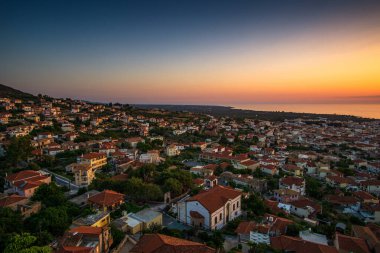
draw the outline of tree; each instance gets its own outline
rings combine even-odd
[[[178,180],[182,185],[184,189],[191,189],[193,186],[193,178],[190,172],[188,171],[177,169],[173,170],[165,169],[157,178],[156,183],[159,185],[163,185],[168,178],[173,178]]]
[[[298,236],[301,229],[301,227],[297,224],[290,224],[287,226],[286,235],[291,236]]]
[[[53,235],[58,236],[62,235],[65,231],[70,225],[71,221],[67,213],[67,208],[60,206],[62,207],[49,207],[42,210],[39,214],[35,214],[28,218],[25,222],[25,226],[32,232],[47,231]]]
[[[233,148],[233,153],[234,155],[243,154],[249,152],[249,148],[245,146],[241,145],[238,145]]]
[[[306,177],[306,192],[309,196],[317,199],[321,199],[323,196],[323,191],[321,191],[322,184],[321,186],[321,184],[318,180],[311,177]]]
[[[151,144],[154,148],[159,148],[163,146],[163,141],[159,139],[156,139],[152,141]]]
[[[252,194],[249,198],[248,200],[244,200],[243,204],[246,206],[246,210],[256,216],[262,216],[267,212],[267,208],[264,202],[258,195],[254,194]]]
[[[153,164],[145,164],[138,170],[138,174],[143,178],[144,182],[146,182],[151,181],[154,176],[155,170],[155,165]]]
[[[33,149],[31,143],[30,137],[28,136],[24,136],[22,137],[12,137],[10,141],[10,143],[7,149],[7,160],[12,164],[16,166],[18,162],[26,160],[30,156]]]
[[[113,238],[113,242],[112,247],[118,246],[121,241],[122,241],[124,237],[124,233],[113,225],[111,225],[111,233]]]
[[[248,244],[250,248],[249,251],[249,253],[266,253],[270,248],[269,246],[263,243],[258,243],[258,244],[251,242],[248,243]],[[272,252],[272,251],[268,251],[270,252]]]
[[[0,251],[1,253],[4,249],[5,245],[12,233],[21,233],[23,229],[22,217],[20,213],[19,212],[15,212],[9,208],[0,208]]]
[[[166,178],[163,188],[165,192],[170,192],[175,196],[179,195],[181,194],[183,189],[182,185],[177,179],[173,178],[168,178],[167,180]]]
[[[16,253],[14,252],[23,253],[48,253],[53,252],[51,248],[47,246],[35,246],[37,239],[36,237],[31,235],[27,233],[22,233],[24,234],[17,234],[11,237],[11,238],[8,244],[5,248],[4,253]]]
[[[212,236],[212,240],[214,244],[215,248],[217,251],[218,252],[223,248],[225,239],[224,238],[221,232],[222,231],[215,231]]]
[[[151,184],[145,184],[143,188],[143,191],[142,200],[146,201],[149,200],[160,200],[163,198],[163,194],[162,191],[158,185],[150,183]]]
[[[44,184],[39,187],[32,198],[32,200],[39,201],[40,201],[47,207],[64,205],[67,201],[67,200],[62,189],[58,187],[55,183],[52,183],[48,184]]]
[[[142,152],[147,152],[147,151],[152,149],[152,146],[151,145],[147,143],[139,142],[138,144],[137,142],[136,148]]]

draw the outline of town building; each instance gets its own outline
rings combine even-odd
[[[202,192],[188,199],[184,202],[178,204],[177,210],[180,221],[193,226],[213,230],[223,228],[229,221],[233,220],[241,215],[241,200],[242,192],[228,187],[217,185],[210,189]]]
[[[186,253],[216,253],[215,249],[210,248],[204,244],[186,240],[160,234],[144,234],[141,238],[137,244],[130,250],[130,253],[161,253],[165,252]]]

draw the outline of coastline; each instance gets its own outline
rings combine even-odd
[[[207,114],[220,117],[223,116],[238,118],[250,118],[264,120],[282,121],[286,120],[290,120],[300,118],[314,120],[325,118],[330,120],[345,121],[354,121],[358,122],[371,121],[376,121],[380,119],[370,118],[351,115],[332,114],[320,113],[302,113],[296,112],[274,111],[264,111],[248,109],[244,109],[236,108],[230,105],[194,105],[152,104],[133,104],[133,106],[137,108],[148,109],[162,109],[174,112],[175,110],[176,112],[187,111],[197,113]]]

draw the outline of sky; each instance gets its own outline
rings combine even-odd
[[[210,1],[201,0],[181,1],[139,1],[108,1],[52,0],[38,1],[0,0],[0,83],[34,94],[45,94],[56,97],[67,97],[102,102],[142,103],[155,104],[216,104],[220,105],[266,103],[380,103],[380,1],[354,0],[322,0],[256,1],[252,0]]]

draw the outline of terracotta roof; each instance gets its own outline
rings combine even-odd
[[[345,196],[331,195],[327,195],[325,198],[327,201],[333,204],[342,205],[354,205],[358,203],[359,202],[358,199],[352,196]]]
[[[295,185],[300,186],[304,184],[304,179],[299,177],[294,177],[290,176],[288,177],[282,178],[281,177],[280,182],[283,184],[291,186],[291,185]]]
[[[106,156],[106,155],[102,153],[98,153],[92,152],[94,153],[90,153],[82,155],[82,157],[80,158],[87,159],[96,159],[105,158]]]
[[[285,170],[289,171],[302,170],[302,169],[295,165],[291,164],[286,164],[284,167]]]
[[[242,192],[229,187],[219,186],[221,185],[216,185],[216,186],[207,191],[202,192],[188,199],[187,201],[197,201],[203,205],[210,213],[212,213],[224,206],[227,201],[231,199],[234,199],[240,196],[241,196]]]
[[[9,196],[8,196],[4,198],[0,199],[0,207],[6,207],[13,204],[21,201],[27,199],[26,197],[21,196],[14,194]]]
[[[277,213],[284,213],[284,210],[278,207],[279,203],[280,202],[276,201],[265,199],[264,202],[265,204],[272,212]]]
[[[72,168],[73,172],[80,171],[87,171],[92,170],[91,166],[89,164],[85,164],[77,163],[73,165]]]
[[[303,252],[312,253],[338,253],[338,250],[334,247],[318,244],[307,241],[301,240],[303,239],[293,237],[285,236],[281,236],[277,237],[271,237],[270,239],[270,243],[271,247],[277,250],[279,250],[297,253],[305,253]]]
[[[204,180],[200,178],[195,178],[197,179],[193,179],[193,183],[198,186],[201,185],[205,184],[204,183]]]
[[[41,175],[41,173],[37,171],[31,170],[24,170],[10,175],[6,177],[7,180],[11,182],[28,179],[32,177],[39,176]]]
[[[305,199],[301,199],[293,201],[290,204],[298,208],[304,208],[308,206],[309,206],[315,209],[315,212],[320,212],[321,210],[321,206],[314,202],[308,199],[304,198]]]
[[[376,236],[372,230],[368,227],[360,226],[356,225],[352,225],[352,232],[354,236],[365,240],[370,248],[371,249],[372,249],[377,245],[380,243],[379,239]]]
[[[380,180],[366,180],[368,181],[364,181],[360,182],[360,185],[365,186],[373,186],[371,185],[377,186],[375,185],[380,186]]]
[[[251,160],[247,160],[249,161],[244,161],[240,163],[243,165],[248,166],[258,164],[260,163],[257,161]]]
[[[77,246],[79,247],[73,246],[68,246],[64,247],[56,252],[59,253],[90,253],[94,252],[94,248],[90,247],[83,247]]]
[[[81,226],[73,228],[69,231],[72,233],[75,233],[91,235],[100,235],[102,232],[102,228],[89,226]]]
[[[277,189],[273,191],[279,195],[299,195],[299,192],[295,191],[296,190],[289,189],[285,188],[287,189]]]
[[[128,179],[128,175],[126,174],[117,174],[119,175],[112,176],[110,179],[113,181],[120,181],[118,182],[123,181],[127,181]]]
[[[333,182],[341,184],[355,184],[355,181],[349,178],[342,177],[338,176],[330,176],[332,175],[326,177],[326,178]]]
[[[369,193],[364,191],[356,191],[358,192],[355,192],[352,194],[360,199],[365,200],[376,200],[378,199]]]
[[[39,187],[39,186],[44,183],[37,181],[37,182],[21,181],[17,181],[17,182],[13,184],[18,188],[24,190],[31,189]]]
[[[256,226],[256,223],[252,221],[242,221],[238,226],[235,231],[238,234],[249,234],[251,230],[252,232]]]
[[[342,250],[349,252],[362,253],[370,253],[370,251],[364,239],[348,236],[337,233],[336,234],[336,239],[338,243],[339,248],[337,249]]]
[[[88,198],[88,200],[89,202],[94,203],[101,206],[111,206],[114,204],[124,200],[125,195],[111,190],[105,190],[101,192]]]
[[[130,251],[130,253],[215,253],[215,250],[203,244],[186,240],[164,235],[158,234],[145,234],[140,240]]]
[[[287,229],[287,226],[294,223],[293,221],[288,219],[279,217],[275,215],[269,214],[265,214],[265,216],[264,217],[267,223],[271,224],[270,231],[275,232],[275,234],[279,235],[280,234],[285,234]],[[272,221],[269,220],[272,219]]]

